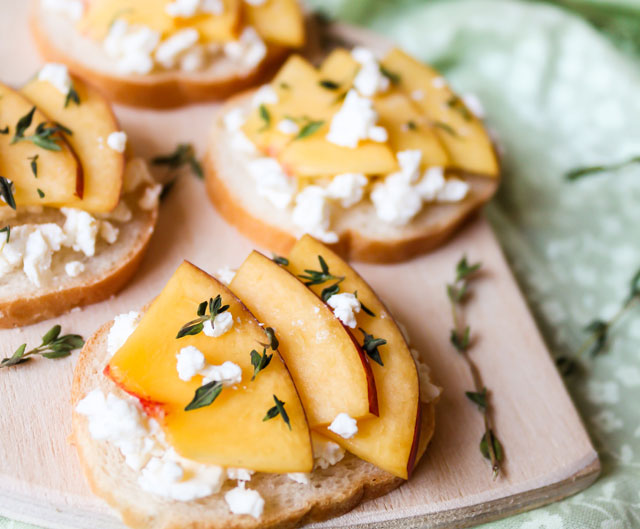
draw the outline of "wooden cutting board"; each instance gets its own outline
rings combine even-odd
[[[399,265],[356,265],[357,270],[370,282],[410,333],[412,342],[432,368],[437,382],[445,388],[437,412],[435,439],[411,481],[389,495],[363,505],[348,514],[313,527],[465,527],[530,509],[559,499],[583,489],[595,480],[600,470],[599,461],[507,265],[492,231],[483,218],[477,218],[446,246],[429,255]],[[71,415],[69,394],[75,357],[57,361],[36,360],[18,368],[0,370],[0,515],[50,528],[81,529],[122,529],[117,516],[89,492],[73,450],[67,442]],[[141,269],[132,283],[118,297],[56,319],[64,331],[88,336],[116,315],[143,306],[160,290],[184,258],[211,272],[225,265],[238,266],[254,246],[225,223],[208,203],[202,183],[190,175],[182,176],[163,204],[157,230]],[[495,402],[495,428],[504,446],[506,459],[502,476],[495,481],[477,446],[482,434],[481,416],[463,394],[473,386],[466,365],[448,343],[451,324],[444,284],[452,278],[455,264],[463,254],[483,263],[483,273],[476,283],[466,314],[478,337],[472,353]],[[117,114],[137,154],[147,157],[172,151],[177,142],[193,142],[202,152],[215,105],[200,105],[174,111],[159,112],[117,108]],[[19,86],[35,72],[39,63],[27,30],[27,2],[0,0],[0,65],[0,81]],[[52,325],[51,321],[21,329],[0,331],[0,357],[9,356],[21,343],[36,344]],[[362,42],[372,38],[359,31],[340,27],[337,31],[348,40]]]

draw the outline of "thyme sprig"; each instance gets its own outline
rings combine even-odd
[[[631,279],[630,284],[629,291],[626,297],[623,301],[619,309],[609,320],[595,319],[588,324],[585,329],[590,335],[582,344],[578,351],[578,356],[582,355],[588,352],[591,356],[596,356],[604,352],[608,343],[611,329],[631,308],[640,302],[640,269],[638,269]]]
[[[263,417],[263,422],[270,420],[280,415],[283,420],[290,430],[292,429],[289,417],[285,410],[285,402],[280,401],[275,394],[273,396],[275,404],[273,407],[268,410],[264,418]]]
[[[292,141],[300,140],[312,135],[320,129],[324,125],[325,121],[323,120],[309,120],[303,125],[297,135],[293,139]]]
[[[345,276],[336,276],[330,273],[328,265],[322,256],[318,254],[318,259],[320,266],[320,270],[304,269],[305,274],[300,274],[299,276],[304,282],[305,286],[310,286],[322,284],[328,281],[336,280],[340,284],[345,278]]]
[[[267,348],[265,347],[261,356],[256,350],[252,350],[250,354],[251,363],[254,368],[254,372],[251,381],[255,380],[256,376],[269,365],[272,359],[273,354],[269,355],[267,353]]]
[[[565,174],[565,178],[570,181],[574,181],[585,177],[603,173],[616,171],[638,163],[640,163],[640,156],[635,156],[630,159],[608,165],[603,165],[605,164],[577,168],[570,170]]]
[[[477,405],[483,416],[485,430],[481,439],[479,447],[481,454],[490,461],[494,480],[498,477],[504,456],[502,445],[493,431],[491,417],[491,409],[489,399],[489,392],[483,383],[480,373],[475,363],[469,355],[469,350],[472,344],[470,326],[464,323],[460,310],[469,295],[469,281],[481,268],[481,263],[469,264],[465,255],[457,264],[455,280],[446,287],[447,293],[451,306],[453,325],[450,335],[450,342],[467,363],[473,380],[474,390],[465,393],[468,399]]]
[[[269,341],[265,343],[261,342],[257,342],[265,348],[269,348],[273,350],[277,350],[279,346],[279,342],[276,336],[275,331],[272,327],[265,327],[264,331]]]
[[[216,316],[223,313],[229,309],[229,305],[222,305],[222,300],[220,295],[217,295],[215,299],[211,298],[200,303],[197,309],[197,318],[186,323],[179,331],[176,337],[176,339],[191,335],[196,335],[203,331],[205,321],[211,321],[212,326],[214,324]],[[209,312],[207,313],[207,308]]]
[[[274,254],[272,256],[273,263],[274,262],[279,265],[283,266],[287,266],[289,265],[289,261],[287,258]]]
[[[387,340],[380,338],[376,338],[372,335],[367,333],[364,329],[360,328],[359,329],[362,333],[364,337],[363,349],[368,356],[377,363],[382,366],[384,366],[380,353],[378,348],[383,345],[387,344]]]
[[[14,196],[14,185],[12,181],[4,177],[0,177],[0,198],[10,207],[16,211],[16,204]]]
[[[34,106],[27,115],[22,116],[16,125],[15,134],[11,141],[11,145],[21,141],[30,141],[36,145],[46,150],[55,151],[61,151],[61,147],[58,142],[61,138],[59,134],[61,132],[70,135],[72,134],[71,130],[56,122],[41,122],[36,128],[33,135],[25,136],[25,132],[31,126],[36,107]]]
[[[151,161],[153,165],[160,166],[165,166],[172,170],[177,170],[187,165],[196,176],[200,179],[204,179],[204,172],[202,167],[196,156],[194,148],[191,144],[181,143],[176,148],[173,153],[165,155],[161,155],[154,157]]]
[[[64,108],[67,108],[70,103],[72,102],[77,105],[80,105],[80,99],[79,95],[75,89],[75,88],[72,84],[65,98]]]
[[[4,358],[0,363],[0,368],[5,368],[19,365],[27,362],[31,360],[33,356],[40,356],[49,359],[57,359],[69,356],[73,350],[80,348],[84,345],[84,340],[80,335],[71,334],[60,336],[61,330],[61,325],[54,325],[42,338],[42,343],[38,346],[26,352],[27,343],[19,346],[11,357]]]

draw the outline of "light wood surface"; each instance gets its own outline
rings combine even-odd
[[[436,434],[432,444],[411,481],[386,497],[364,504],[347,515],[313,527],[465,527],[555,501],[587,486],[598,476],[600,463],[487,223],[481,217],[472,222],[449,245],[429,255],[397,266],[361,265],[355,266],[381,295],[398,319],[407,326],[414,346],[420,350],[445,390],[437,411]],[[36,360],[18,368],[0,371],[0,515],[52,528],[79,529],[119,529],[123,526],[101,501],[91,495],[67,438],[70,428],[69,390],[75,357],[57,361]],[[57,318],[64,331],[90,335],[102,324],[122,312],[141,307],[157,294],[183,258],[211,272],[224,265],[237,266],[254,246],[222,221],[207,201],[202,182],[189,175],[182,176],[163,204],[158,229],[138,276],[117,298]],[[472,387],[466,366],[448,343],[450,320],[444,285],[451,280],[456,262],[465,252],[472,261],[482,260],[484,271],[476,284],[466,313],[478,339],[472,351],[495,404],[495,426],[506,452],[504,474],[495,482],[477,447],[482,433],[481,417],[463,394]],[[117,114],[137,153],[146,157],[173,150],[177,142],[190,141],[202,149],[215,106],[202,104],[177,111],[154,112],[117,108]],[[26,2],[1,1],[0,80],[18,86],[35,72],[39,62],[26,30]],[[35,345],[53,322],[45,322],[24,329],[0,331],[0,357],[8,356],[23,342]]]

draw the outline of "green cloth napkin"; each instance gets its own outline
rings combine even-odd
[[[577,166],[616,161],[640,154],[640,77],[637,58],[640,53],[640,0],[536,2],[497,0],[426,1],[414,0],[310,0],[311,4],[341,18],[368,26],[387,35],[410,52],[440,68],[459,91],[476,93],[485,105],[489,125],[495,130],[504,149],[505,178],[500,192],[487,212],[554,355],[575,353],[585,336],[582,327],[594,318],[611,316],[627,294],[629,280],[640,264],[640,167],[568,183],[562,173]],[[488,525],[496,529],[632,529],[640,527],[640,310],[636,307],[614,329],[609,353],[588,363],[587,372],[566,381],[602,458],[602,478],[587,491],[545,508]],[[29,529],[28,525],[0,518],[0,529]]]
[[[628,293],[631,278],[640,265],[640,166],[568,183],[563,176],[567,170],[580,166],[619,161],[640,154],[640,72],[637,58],[640,53],[640,0],[539,2],[496,0],[427,1],[413,0],[314,0],[312,4],[348,21],[364,24],[390,37],[408,51],[440,68],[458,91],[476,93],[485,106],[489,126],[495,131],[504,150],[505,177],[500,191],[487,213],[554,355],[574,354],[585,338],[584,326],[596,317],[612,317]],[[587,363],[587,372],[566,380],[603,462],[602,477],[589,489],[562,502],[488,525],[497,529],[639,529],[640,523],[640,307],[635,308],[613,329],[608,353]]]

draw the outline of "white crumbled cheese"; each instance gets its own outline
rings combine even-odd
[[[375,126],[370,129],[369,135],[369,139],[376,142],[381,143],[385,143],[388,139],[388,133],[386,129],[381,126]]]
[[[72,82],[66,65],[57,63],[46,63],[38,74],[38,80],[48,82],[54,86],[59,92],[66,96],[69,92],[72,86]]]
[[[146,187],[142,196],[139,200],[138,204],[141,209],[146,210],[151,210],[157,207],[159,200],[159,198],[163,188],[161,184],[157,184]]]
[[[273,88],[270,84],[265,84],[260,87],[256,92],[252,98],[252,106],[256,108],[264,104],[269,104],[273,105],[279,103],[279,98],[277,94]]]
[[[122,199],[118,204],[114,210],[108,213],[99,215],[101,219],[109,219],[120,223],[124,223],[128,222],[132,219],[133,215],[131,211],[125,202]]]
[[[116,61],[116,65],[119,71],[125,74],[147,74],[153,70],[154,64],[152,54],[160,41],[160,34],[147,26],[130,26],[124,19],[116,19],[111,25],[107,36],[103,42],[103,46],[108,56]]]
[[[256,184],[257,193],[270,201],[273,205],[279,209],[284,209],[291,204],[295,191],[295,183],[292,178],[287,175],[277,160],[267,157],[262,157],[248,162],[248,170]]]
[[[208,365],[200,372],[203,376],[203,385],[212,382],[220,382],[225,386],[232,386],[238,384],[242,381],[242,369],[236,364],[230,361],[225,361],[222,365],[218,366],[212,365]]]
[[[187,72],[193,72],[201,70],[205,66],[206,53],[205,48],[201,45],[195,45],[183,53],[182,53],[179,59],[180,70]]]
[[[420,173],[420,165],[422,161],[422,151],[418,150],[405,150],[397,153],[397,157],[403,177],[409,183],[414,183],[418,180]]]
[[[344,173],[335,176],[326,188],[326,193],[327,197],[340,201],[342,207],[347,208],[356,204],[362,200],[364,193],[364,189],[368,183],[368,179],[364,174],[358,173]]]
[[[233,326],[233,317],[231,313],[227,311],[216,315],[213,323],[209,320],[205,321],[203,331],[206,336],[211,337],[217,337],[221,336],[230,330]]]
[[[85,266],[82,262],[78,261],[72,261],[65,264],[65,270],[66,274],[70,277],[76,277],[80,274],[85,271]]]
[[[138,483],[143,490],[164,498],[186,502],[208,497],[220,491],[225,479],[225,472],[222,467],[199,464],[183,458],[176,453],[174,449],[170,448],[160,457],[152,457],[143,469],[138,479]]]
[[[346,413],[339,413],[328,428],[330,430],[345,439],[349,439],[358,433],[357,421]]]
[[[79,209],[67,208],[61,208],[61,212],[65,215],[66,219],[63,228],[66,237],[65,246],[71,247],[76,251],[81,251],[85,256],[90,257],[95,256],[95,249],[96,239],[99,229],[99,224],[98,220],[88,213]]]
[[[141,317],[140,312],[130,311],[130,312],[119,315],[115,317],[107,337],[107,351],[109,356],[112,357],[126,342],[136,329]]]
[[[239,131],[246,121],[246,111],[242,107],[238,107],[228,112],[223,116],[223,120],[225,127],[228,131],[233,132]]]
[[[50,269],[53,253],[59,250],[64,242],[64,236],[61,229],[55,224],[46,224],[35,227],[29,234],[25,245],[23,261],[23,270],[29,280],[37,286],[40,286],[41,274]],[[14,230],[12,230],[12,238],[14,235]]]
[[[155,183],[153,178],[150,173],[148,164],[144,159],[137,157],[128,160],[125,166],[123,188],[125,193],[130,193],[134,191],[144,184],[150,184]],[[130,217],[125,220],[126,221],[130,220]],[[122,204],[122,200],[118,205]]]
[[[437,202],[458,202],[465,198],[469,190],[469,185],[465,182],[459,179],[451,178],[446,181],[443,189],[438,192],[437,197]]]
[[[424,93],[423,91],[418,89],[411,92],[411,98],[415,101],[420,101],[424,99]]]
[[[382,127],[378,128],[376,124],[379,116],[373,107],[373,103],[370,99],[360,96],[356,90],[351,89],[348,93],[340,109],[333,117],[331,122],[330,129],[326,137],[328,141],[337,145],[350,148],[357,148],[358,144],[361,140],[372,139],[378,142],[386,133],[382,134]]]
[[[254,28],[248,25],[242,32],[238,41],[231,41],[224,44],[224,52],[226,56],[232,60],[237,62],[247,68],[253,68],[259,64],[264,58],[267,52],[266,46]]]
[[[99,230],[101,238],[105,240],[109,244],[113,244],[116,242],[119,235],[119,229],[114,226],[114,225],[107,221],[101,221],[100,224],[100,230]]]
[[[176,17],[189,18],[201,13],[208,13],[216,15],[221,15],[224,11],[224,3],[220,0],[175,0],[165,6],[165,12],[172,17]]]
[[[194,346],[188,346],[181,349],[179,353],[176,355],[178,376],[183,381],[188,382],[201,371],[204,369],[206,362],[203,353]]]
[[[471,93],[463,95],[462,99],[465,105],[476,117],[481,118],[485,117],[485,111],[483,106],[479,98],[474,94]]]
[[[444,177],[444,168],[442,167],[434,166],[427,169],[424,174],[421,180],[416,184],[415,188],[424,201],[429,201],[435,200],[439,193],[444,189],[446,181]]]
[[[312,432],[312,445],[314,457],[314,468],[326,469],[336,464],[344,458],[345,454],[345,450],[338,444],[316,433]]]
[[[361,47],[355,47],[351,53],[352,57],[361,65],[360,69],[353,82],[354,86],[361,95],[369,97],[373,96],[379,93],[387,91],[390,85],[390,81],[381,71],[380,65],[374,54],[371,50]]]
[[[309,484],[310,482],[310,474],[308,473],[296,472],[298,473],[289,473],[287,474],[288,478],[300,484]]]
[[[109,442],[116,446],[125,458],[127,465],[137,471],[146,464],[154,443],[147,436],[149,431],[146,419],[134,399],[124,400],[110,393],[106,397],[101,390],[97,389],[91,392],[76,405],[76,412],[87,417],[89,433],[96,440]]]
[[[248,4],[254,6],[259,6],[265,4],[267,0],[243,0]]]
[[[447,82],[445,78],[440,76],[439,77],[435,77],[432,81],[432,86],[437,89],[441,89],[446,87],[447,86]]]
[[[392,225],[399,226],[405,225],[422,209],[422,201],[420,196],[417,191],[413,188],[402,173],[400,172],[388,175],[383,182],[377,184],[372,191],[370,196],[375,208],[378,218]]]
[[[240,482],[238,486],[225,494],[225,500],[230,510],[234,514],[247,514],[259,519],[264,509],[264,500],[261,496],[258,491],[245,488],[244,482]]]
[[[420,385],[420,400],[424,403],[429,403],[435,401],[440,395],[443,389],[431,382],[430,369],[421,359],[419,352],[415,349],[411,349],[411,353],[415,361],[418,373]]]
[[[296,197],[296,203],[292,213],[292,221],[303,233],[307,233],[326,243],[334,243],[338,241],[338,237],[336,233],[329,231],[330,223],[330,205],[327,201],[324,189],[318,186],[311,185],[302,190]]]
[[[117,131],[110,134],[107,139],[107,144],[110,148],[119,153],[123,153],[125,151],[127,142],[127,136],[125,132],[121,131]]]
[[[200,37],[198,31],[193,28],[185,28],[172,35],[161,43],[157,48],[155,52],[155,58],[157,62],[167,69],[173,68],[182,55],[195,46],[198,42]]]
[[[246,481],[244,482],[250,481],[254,471],[246,469],[240,468],[228,468],[226,469],[228,479],[240,481]]]
[[[81,19],[84,13],[84,4],[82,0],[43,0],[43,5],[44,9],[64,15],[75,21],[77,21]]]
[[[299,125],[294,121],[290,119],[283,119],[277,124],[277,129],[284,134],[290,135],[294,135],[299,133],[300,129]]]
[[[348,293],[337,293],[328,298],[327,303],[333,310],[336,317],[347,327],[354,329],[357,325],[356,314],[360,312],[361,308],[361,304],[354,294]]]
[[[217,270],[215,276],[218,280],[228,286],[232,281],[235,275],[236,271],[227,266]]]

